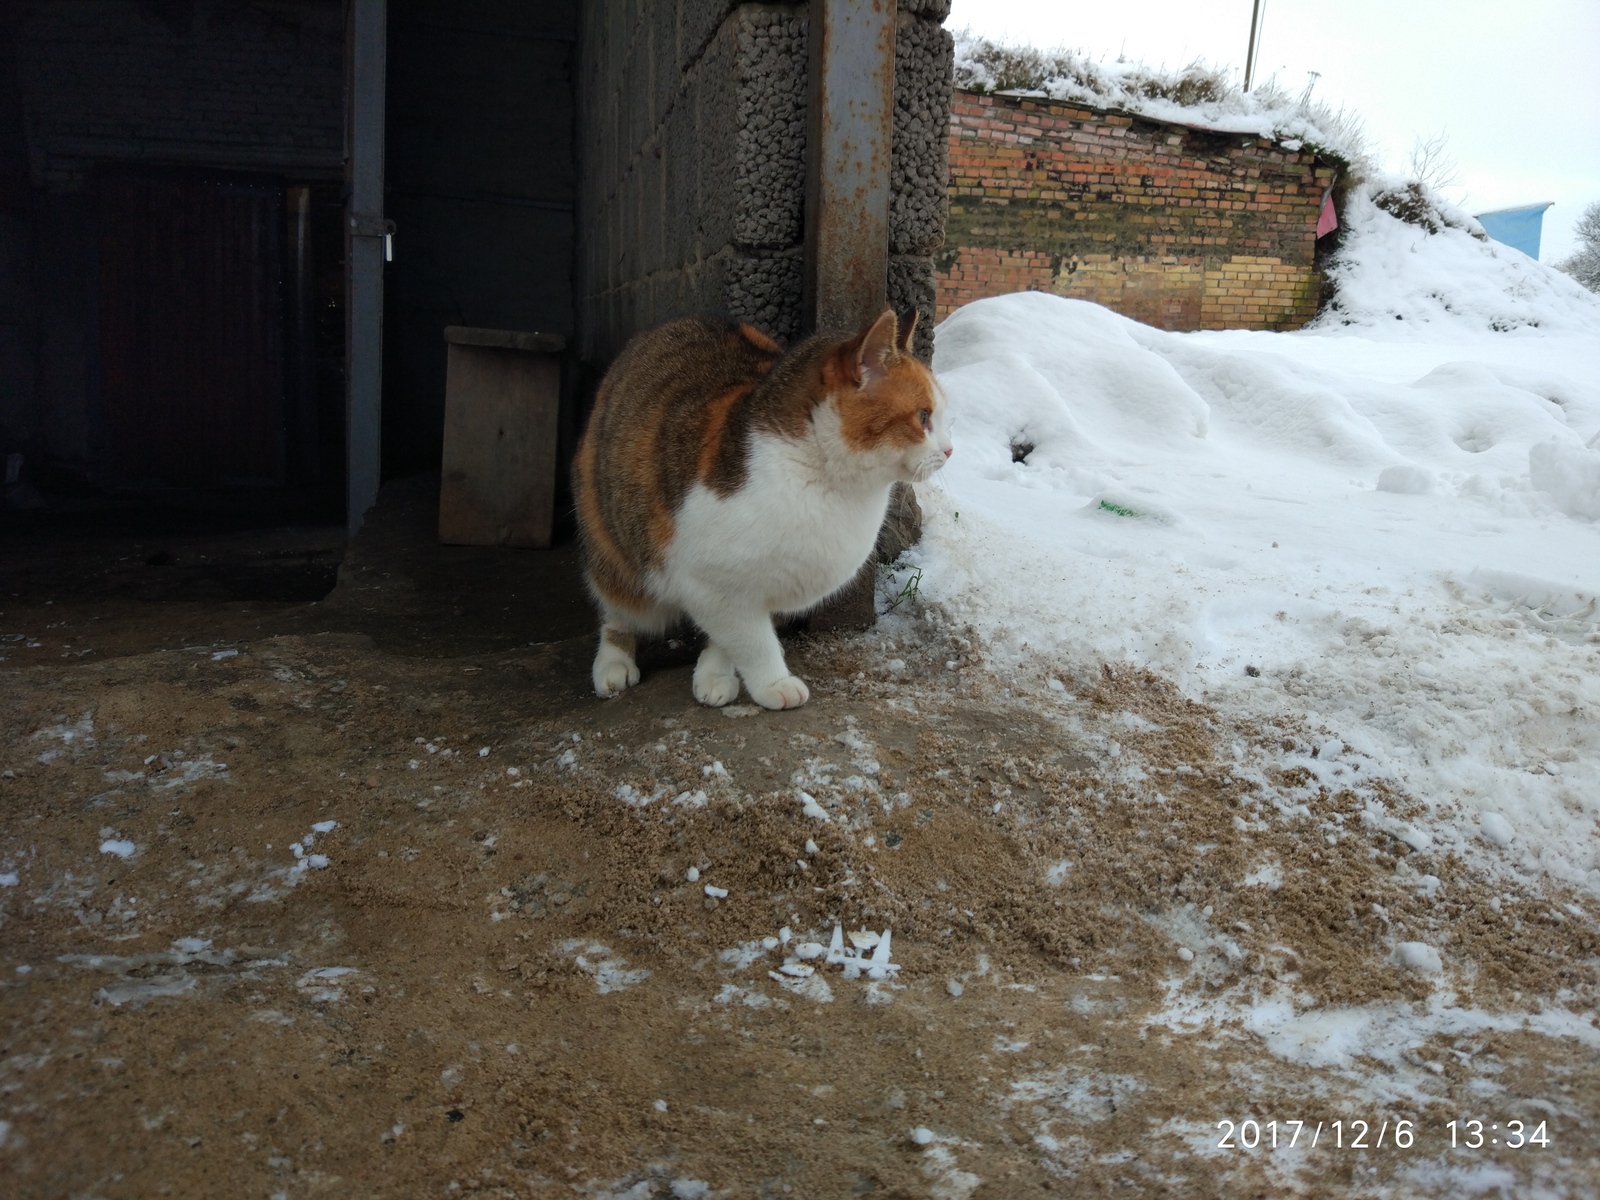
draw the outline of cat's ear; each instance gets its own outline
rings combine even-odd
[[[855,356],[855,376],[862,387],[869,386],[881,380],[886,373],[888,365],[897,352],[897,320],[892,310],[887,307],[863,336]]]
[[[909,354],[913,336],[920,315],[918,309],[912,309],[908,317],[903,319],[900,323],[896,342],[897,348],[901,353]]]

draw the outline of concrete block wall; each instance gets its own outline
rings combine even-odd
[[[951,207],[944,246],[937,256],[937,305],[940,318],[970,300],[1030,288],[1093,301],[1149,324],[1171,329],[1297,328],[1315,314],[1318,283],[1314,260],[1316,223],[1322,196],[1339,165],[1311,151],[1247,134],[1227,134],[1049,100],[956,92],[952,101],[949,134]]]
[[[578,85],[578,248],[575,274],[579,355],[598,369],[604,367],[633,333],[684,313],[722,310],[788,342],[800,334],[808,74],[807,5],[693,0],[586,4],[581,15]],[[921,348],[930,353],[934,305],[933,252],[939,247],[946,208],[945,162],[951,43],[941,26],[949,0],[901,0],[897,29],[889,292],[891,303],[923,309]]]
[[[940,24],[948,14],[950,0],[902,0],[898,6],[895,53],[894,116],[891,157],[890,255],[888,301],[899,312],[915,309],[920,313],[914,348],[924,360],[931,360],[936,313],[935,254],[944,243],[949,206],[947,129],[952,93],[953,38]]]

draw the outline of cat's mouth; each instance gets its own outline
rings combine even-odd
[[[918,462],[912,473],[914,482],[922,482],[928,479],[946,464],[947,458],[944,454],[940,454],[927,456]]]

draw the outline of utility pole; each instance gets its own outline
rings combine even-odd
[[[1243,90],[1247,93],[1251,91],[1258,52],[1259,38],[1264,10],[1265,0],[1253,0],[1252,17],[1244,76]]]

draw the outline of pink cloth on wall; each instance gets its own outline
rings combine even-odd
[[[1332,186],[1326,190],[1323,198],[1316,230],[1316,235],[1319,239],[1338,228],[1339,224],[1332,197]]]

